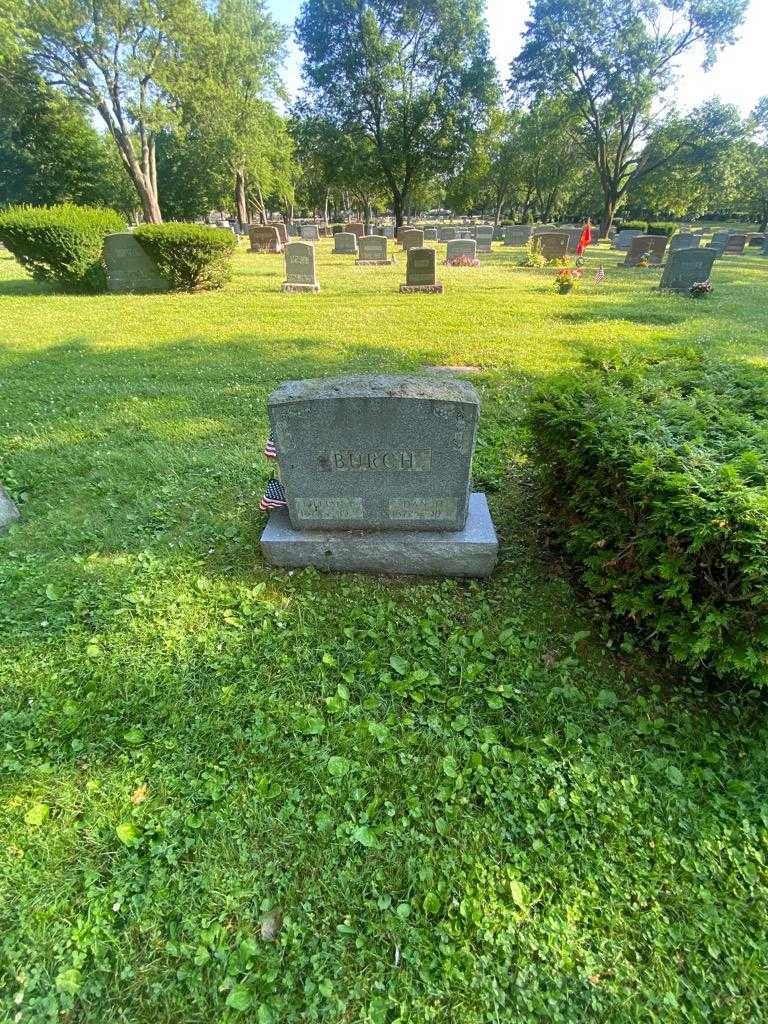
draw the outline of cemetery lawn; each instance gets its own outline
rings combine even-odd
[[[700,300],[654,293],[659,270],[622,271],[608,249],[591,252],[580,292],[558,297],[549,272],[514,268],[519,251],[496,248],[478,270],[439,267],[444,296],[398,295],[405,267],[362,269],[321,243],[319,295],[283,295],[281,257],[238,254],[234,281],[221,293],[138,297],[61,295],[28,279],[6,254],[0,255],[0,478],[21,506],[22,522],[0,544],[0,1021],[123,1024],[485,1022],[742,1022],[768,1019],[768,730],[763,697],[684,681],[637,650],[618,650],[555,553],[546,548],[521,416],[526,393],[537,380],[575,362],[584,348],[663,351],[680,345],[763,363],[768,353],[768,260],[752,255],[717,262],[712,297]],[[488,582],[364,578],[269,570],[259,558],[267,394],[284,379],[354,372],[415,372],[426,364],[474,364],[482,402],[475,484],[488,493],[502,545],[498,569]],[[608,274],[602,287],[592,282],[599,260]]]

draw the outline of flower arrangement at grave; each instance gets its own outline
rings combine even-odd
[[[651,266],[652,252],[648,251],[641,255],[638,261],[637,266],[641,268],[647,268]]]
[[[560,294],[567,294],[576,288],[581,277],[582,273],[581,268],[574,268],[564,267],[559,269],[555,277],[555,286]]]
[[[458,267],[469,267],[476,268],[480,266],[480,262],[477,258],[466,255],[462,255],[445,260],[445,266]]]
[[[710,280],[699,282],[694,282],[689,289],[689,293],[694,297],[702,297],[711,294],[714,290]]]
[[[546,267],[547,261],[541,251],[540,244],[537,238],[531,236],[526,245],[526,251],[520,261],[520,265],[526,267]]]

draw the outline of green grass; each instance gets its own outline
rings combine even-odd
[[[768,260],[752,255],[716,263],[714,296],[700,301],[654,293],[659,271],[624,271],[609,251],[591,252],[582,288],[567,298],[555,295],[551,272],[515,269],[516,251],[498,248],[479,270],[440,268],[444,296],[400,296],[404,268],[358,269],[323,242],[319,259],[321,295],[282,295],[282,260],[239,253],[234,282],[222,292],[136,297],[60,295],[25,278],[10,259],[0,257],[0,476],[20,503],[23,521],[0,544],[0,1021],[123,1024],[485,1022],[739,1022],[767,1019],[768,741],[764,702],[754,694],[697,689],[667,668],[619,653],[560,562],[542,545],[536,486],[519,417],[531,382],[576,360],[584,347],[663,349],[681,344],[764,363],[768,351]],[[269,571],[258,554],[266,395],[285,378],[378,370],[411,371],[430,363],[477,364],[483,405],[475,477],[489,495],[503,546],[497,570],[489,582],[397,580]],[[283,915],[276,941],[262,939],[264,914]],[[592,282],[598,258],[609,275],[601,287]]]

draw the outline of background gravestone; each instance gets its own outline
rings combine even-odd
[[[334,254],[357,255],[358,249],[358,237],[354,232],[337,232],[334,236],[334,242],[335,246],[334,250]]]
[[[272,226],[274,226],[278,232],[279,237],[281,245],[285,246],[288,242],[288,232],[286,224],[281,221],[276,223]]]
[[[103,253],[109,291],[117,292],[163,292],[168,290],[168,284],[160,275],[156,265],[134,236],[128,232],[119,232],[106,235],[104,240]]]
[[[747,238],[745,234],[735,233],[731,233],[726,241],[723,250],[723,255],[743,255],[744,253]]]
[[[315,249],[313,244],[306,242],[301,241],[288,243],[285,250],[286,280],[281,287],[284,292],[294,292],[307,291],[316,293],[320,291],[320,286],[316,276]]]
[[[504,246],[522,246],[527,244],[533,232],[533,227],[530,225],[509,225],[505,227]]]
[[[688,292],[694,283],[707,281],[710,277],[714,262],[718,255],[718,251],[711,247],[678,249],[670,252],[661,278],[660,289],[681,292]]]
[[[380,266],[391,265],[395,263],[395,259],[388,256],[388,239],[384,236],[372,235],[359,239],[359,257],[356,261],[356,265]]]
[[[543,231],[534,233],[533,237],[535,238],[545,259],[549,260],[554,259],[562,258],[566,255],[567,251],[569,236],[567,232],[551,231]]]
[[[644,233],[640,230],[634,229],[623,229],[616,233],[613,239],[613,248],[624,251],[628,251],[633,238],[638,237]]]
[[[424,241],[438,241],[438,232],[436,228],[432,227],[428,227],[424,229]]]
[[[0,536],[7,531],[11,525],[19,519],[20,515],[17,507],[2,485],[0,483]]]
[[[422,248],[424,245],[424,234],[423,230],[410,228],[403,230],[400,239],[400,243],[403,249],[407,251],[412,248]]]
[[[252,225],[249,229],[250,252],[263,253],[281,253],[283,248],[277,226],[263,225]]]
[[[474,239],[456,239],[447,242],[447,263],[456,258],[466,257],[476,259],[477,243]]]
[[[763,257],[768,256],[768,238],[766,238],[761,254]]]
[[[669,244],[669,251],[671,253],[684,248],[698,248],[701,240],[701,236],[688,232],[681,232],[671,237]]]
[[[492,226],[478,225],[475,231],[475,238],[477,245],[476,247],[478,252],[483,252],[488,253],[492,252],[492,243],[494,230]]]
[[[719,255],[722,255],[727,241],[731,232],[727,231],[716,231],[713,235],[710,245],[714,248],[718,250]]]
[[[301,239],[306,242],[318,242],[320,237],[319,230],[317,225],[312,224],[310,225],[301,225],[300,230]]]
[[[442,284],[436,281],[436,252],[433,248],[408,248],[407,255],[406,284],[400,284],[400,291],[406,293],[416,293],[420,292],[440,294],[444,291]]]
[[[632,240],[623,265],[627,267],[637,267],[642,257],[647,255],[650,265],[659,266],[663,261],[667,245],[667,237],[663,235],[638,235]]]
[[[366,234],[365,225],[361,222],[349,222],[344,227],[344,232],[353,234],[358,238],[362,237]]]

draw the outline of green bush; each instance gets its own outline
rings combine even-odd
[[[654,648],[664,651],[694,673],[703,672],[760,685],[768,684],[768,381],[763,370],[686,355],[625,365],[596,364],[555,379],[533,393],[528,414],[535,450],[544,467],[545,488],[555,537],[579,568],[582,582],[605,602],[610,613],[632,628],[624,640],[628,645],[637,631]]]
[[[678,231],[679,225],[675,222],[657,222],[648,224],[648,233],[655,235],[665,235],[669,238]]]
[[[37,280],[54,281],[64,287],[86,291],[100,291],[107,285],[102,260],[103,238],[108,233],[124,230],[126,222],[113,210],[70,204],[63,204],[46,207],[17,206],[8,208],[0,214],[0,240],[24,268]]]
[[[158,225],[141,225],[134,230],[134,236],[155,263],[161,276],[173,290],[189,290],[212,289],[222,287],[232,276],[232,256],[237,246],[236,237],[229,230],[195,224],[170,223]]]
[[[635,221],[630,220],[621,222],[621,230],[638,230],[647,233],[648,229],[648,223],[644,221]]]

